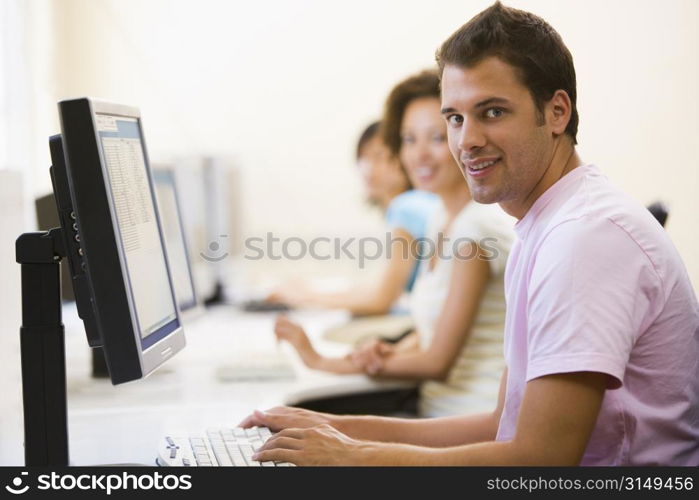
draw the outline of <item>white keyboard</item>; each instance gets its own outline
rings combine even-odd
[[[206,436],[190,437],[178,437],[166,436],[160,443],[156,463],[161,466],[290,466],[295,465],[285,462],[259,462],[252,460],[252,454],[272,435],[269,429],[265,427],[253,427],[248,429],[238,428],[212,429],[207,430]]]
[[[283,352],[271,351],[264,351],[239,353],[230,357],[226,362],[215,369],[215,376],[218,381],[223,382],[266,381],[288,381],[296,379],[296,373],[291,361]]]

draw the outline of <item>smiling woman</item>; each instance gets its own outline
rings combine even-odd
[[[448,148],[445,122],[440,115],[439,80],[436,72],[431,70],[409,77],[395,86],[386,100],[383,123],[385,142],[400,159],[414,185],[437,195],[441,202],[430,218],[425,243],[429,243],[434,251],[421,265],[410,299],[410,313],[416,327],[415,331],[395,345],[372,340],[344,358],[328,358],[317,353],[300,326],[284,318],[278,319],[275,330],[277,338],[288,341],[295,347],[304,362],[312,368],[339,373],[365,373],[385,377],[421,380],[418,414],[430,417],[486,411],[495,406],[500,378],[503,369],[502,344],[505,316],[503,281],[504,268],[514,235],[512,229],[514,221],[495,205],[486,206],[472,201],[468,188]],[[485,246],[489,243],[494,245],[490,252]]]

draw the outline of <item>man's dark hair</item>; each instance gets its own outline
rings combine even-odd
[[[384,141],[394,155],[399,155],[401,144],[401,127],[405,111],[410,103],[416,99],[428,97],[440,98],[439,76],[436,70],[425,70],[404,80],[394,87],[386,100],[382,122],[384,126],[382,130]]]
[[[499,1],[478,14],[460,28],[443,43],[436,55],[441,75],[446,64],[469,69],[488,57],[495,56],[514,67],[522,82],[529,89],[539,114],[543,113],[544,104],[551,99],[558,89],[564,90],[568,95],[572,103],[571,117],[565,131],[577,145],[578,112],[576,106],[576,78],[572,56],[559,35],[547,22],[532,13],[504,6]]]

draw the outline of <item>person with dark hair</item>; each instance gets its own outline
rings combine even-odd
[[[439,76],[432,70],[413,75],[395,86],[385,102],[383,139],[401,160],[415,186],[438,195],[440,203],[429,220],[424,259],[410,297],[410,311],[416,330],[396,344],[375,340],[366,343],[347,356],[338,358],[326,357],[316,352],[301,326],[284,317],[278,318],[275,328],[277,338],[291,343],[308,367],[336,373],[366,373],[376,376],[419,380],[418,415],[428,417],[480,412],[493,407],[497,400],[500,375],[504,367],[502,348],[505,314],[503,279],[505,265],[514,235],[512,228],[515,221],[495,205],[483,205],[472,201],[468,188],[449,150],[446,125],[440,114]]]
[[[403,294],[410,292],[418,272],[420,262],[412,252],[407,251],[419,240],[424,237],[428,220],[437,205],[437,199],[433,194],[415,189],[397,157],[387,147],[381,134],[381,122],[373,122],[361,134],[356,147],[356,160],[370,203],[383,211],[386,224],[391,233],[389,239],[392,245],[388,253],[387,264],[381,276],[375,281],[338,292],[316,291],[297,280],[293,284],[280,286],[270,294],[267,300],[298,307],[317,307],[345,309],[356,315],[374,315],[387,314],[394,309],[400,313],[400,307],[396,305]]]
[[[450,148],[465,176],[475,201],[496,203],[519,220],[515,227],[518,237],[509,259],[505,282],[508,308],[505,335],[506,370],[502,378],[499,402],[494,412],[473,416],[426,420],[408,420],[327,415],[286,408],[254,413],[243,424],[256,423],[280,431],[258,451],[256,459],[289,461],[300,464],[485,465],[699,465],[699,306],[684,265],[667,234],[644,207],[615,188],[594,165],[584,164],[575,150],[577,129],[575,74],[572,58],[557,32],[542,19],[530,13],[503,6],[498,2],[470,20],[446,41],[436,55],[441,70],[442,112],[447,122]]]

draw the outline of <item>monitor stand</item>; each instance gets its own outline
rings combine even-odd
[[[21,266],[22,310],[22,324],[20,329],[24,430],[25,466],[69,466],[64,326],[62,320],[59,262],[66,255],[62,229],[56,228],[45,232],[24,233],[16,241],[16,260]]]
[[[64,324],[62,322],[62,306],[60,282],[60,262],[66,255],[63,228],[55,228],[45,232],[24,233],[16,241],[16,260],[21,266],[22,310],[22,324],[20,330],[24,432],[25,466],[69,466],[69,458]],[[99,464],[99,466],[148,466],[140,463],[122,463],[118,464]]]

